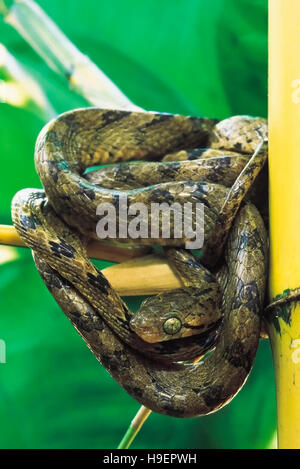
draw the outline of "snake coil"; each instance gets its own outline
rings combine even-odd
[[[230,401],[243,385],[252,367],[260,335],[260,314],[263,305],[267,270],[267,236],[263,221],[257,209],[249,200],[261,201],[260,184],[253,184],[266,159],[265,146],[260,152],[256,151],[260,141],[257,130],[266,135],[266,120],[242,115],[222,121],[165,114],[118,111],[89,108],[68,112],[51,121],[42,131],[36,143],[35,164],[45,190],[24,189],[15,195],[12,204],[12,216],[15,227],[27,245],[33,250],[35,263],[45,283],[60,306],[100,362],[128,393],[151,410],[176,417],[193,417],[214,412]],[[86,253],[87,238],[96,237],[97,207],[100,203],[116,204],[125,190],[129,203],[174,202],[199,201],[205,204],[205,232],[203,261],[215,276],[221,289],[223,318],[218,330],[217,343],[214,332],[152,344],[145,342],[129,327],[133,315],[99,270],[89,260]],[[185,273],[193,267],[192,277],[201,271],[206,280],[200,262],[191,262],[191,257],[181,249],[186,239],[164,238],[135,240],[140,244],[154,243],[172,247],[165,252],[182,253],[181,268],[191,281],[191,275]],[[192,357],[213,346],[213,351],[204,360],[194,363],[178,362]],[[99,173],[84,174],[87,167],[114,162],[112,167],[103,168]],[[155,162],[117,165],[120,161],[151,160]],[[112,178],[116,186],[110,187]]]

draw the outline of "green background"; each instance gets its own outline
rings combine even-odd
[[[38,0],[40,4],[76,45],[85,53],[137,104],[145,109],[221,118],[236,114],[267,115],[267,0],[112,0],[108,2],[93,0]],[[30,252],[18,248],[19,259],[0,265],[0,336],[7,344],[7,364],[0,364],[0,448],[115,448],[139,406],[108,374],[96,360],[64,316],[42,283],[33,265]],[[232,403],[217,413],[206,417],[183,420],[151,414],[131,448],[268,448],[274,438],[276,418],[272,360],[268,341],[261,341],[254,368],[247,383]],[[1,223],[10,223],[10,201],[16,191],[24,187],[41,187],[34,169],[33,156],[35,140],[45,121],[29,110],[11,107],[3,102],[0,107],[1,198],[0,207]],[[0,19],[0,40],[41,85],[57,113],[87,104],[83,99],[67,89],[64,79],[54,74],[11,27]],[[138,300],[128,299],[130,306],[135,307]]]

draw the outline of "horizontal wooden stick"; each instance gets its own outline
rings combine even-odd
[[[181,287],[182,285],[179,279],[174,273],[170,266],[164,258],[157,255],[145,255],[149,249],[143,247],[131,248],[126,248],[110,246],[97,241],[92,241],[88,246],[88,254],[91,258],[123,263],[108,267],[102,270],[103,273],[120,295],[128,296],[157,294],[163,291]],[[16,246],[26,247],[13,226],[5,225],[0,225],[0,244]]]
[[[88,246],[88,253],[89,257],[96,259],[109,261],[114,262],[122,262],[127,260],[136,258],[146,254],[150,249],[146,247],[124,247],[114,246],[99,242],[95,240],[90,242]],[[9,245],[19,247],[27,247],[24,243],[13,226],[7,225],[0,225],[0,244]]]
[[[166,260],[158,255],[150,255],[134,259],[103,269],[102,272],[108,280],[121,296],[147,295],[156,294],[164,291],[182,287],[183,285],[180,280],[175,274]]]

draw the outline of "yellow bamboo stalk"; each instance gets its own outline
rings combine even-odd
[[[269,132],[270,202],[270,225],[271,241],[270,252],[271,260],[270,283],[270,298],[283,297],[287,290],[300,287],[300,188],[299,184],[300,164],[300,59],[299,51],[300,37],[299,21],[300,17],[300,0],[269,0]],[[269,317],[269,333],[273,355],[276,385],[278,432],[278,448],[300,448],[300,304],[296,300],[273,309]]]

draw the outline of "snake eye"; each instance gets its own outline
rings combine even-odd
[[[179,332],[181,328],[182,324],[180,320],[177,317],[173,316],[175,317],[171,317],[166,320],[163,325],[163,328],[166,334],[173,335]]]

